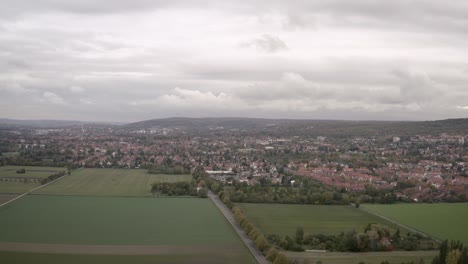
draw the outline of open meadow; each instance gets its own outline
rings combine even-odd
[[[294,236],[297,227],[303,226],[305,233],[316,234],[336,234],[352,230],[361,231],[370,223],[383,223],[382,219],[350,206],[328,205],[307,205],[285,204],[254,204],[242,203],[236,205],[242,209],[253,224],[259,228],[265,234],[277,234],[283,236],[287,235]]]
[[[7,194],[18,194],[26,192],[40,186],[40,180],[46,178],[51,175],[62,171],[66,171],[66,168],[52,167],[25,166],[24,166],[4,166],[0,168],[0,193]],[[16,171],[20,169],[25,169],[25,173],[17,173]]]
[[[362,205],[363,208],[384,216],[393,220],[439,239],[460,240],[466,245],[468,245],[468,203],[435,203],[433,204],[396,204],[386,205],[368,204]]]
[[[92,169],[87,168],[80,169],[66,177],[34,192],[34,194],[72,195],[112,196],[151,196],[151,184],[158,182],[190,182],[192,178],[191,175],[176,175],[154,174],[148,174],[146,170],[140,169]]]
[[[51,261],[56,256],[49,253],[61,254],[58,258],[67,263],[82,263],[124,263],[122,259],[127,259],[128,263],[174,263],[217,263],[221,261],[227,263],[254,263],[250,254],[231,227],[214,205],[209,199],[187,198],[142,198],[28,195],[12,203],[0,208],[0,255],[0,259],[24,259],[26,263],[60,263]],[[121,260],[117,260],[116,255],[123,255]],[[79,258],[70,258],[74,255],[83,255]],[[132,261],[128,255],[137,255]]]

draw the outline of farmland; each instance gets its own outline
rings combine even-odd
[[[33,263],[50,263],[51,253],[61,254],[63,262],[74,263],[68,260],[74,254],[82,255],[85,263],[125,263],[113,260],[119,258],[111,255],[121,254],[122,249],[128,250],[135,246],[135,252],[127,255],[140,255],[129,261],[133,263],[148,263],[150,259],[167,263],[185,263],[189,260],[195,264],[197,259],[202,263],[214,263],[220,259],[228,263],[252,263],[251,256],[232,229],[216,208],[209,200],[192,198],[138,198],[67,196],[28,195],[0,209],[0,252],[0,258],[24,258],[25,262],[36,257],[41,261]],[[21,247],[11,250],[11,243],[27,243],[23,247],[31,247],[34,253],[16,253],[4,251],[17,251]],[[55,245],[59,247],[51,252],[36,252]],[[158,255],[155,259],[145,255]],[[122,255],[122,260],[130,258]],[[228,253],[223,251],[229,247]],[[99,251],[104,251],[96,253],[96,246]],[[65,245],[72,245],[69,249]]]
[[[34,192],[36,194],[71,195],[113,196],[151,196],[151,184],[158,182],[177,182],[182,181],[191,182],[191,175],[175,175],[153,174],[148,174],[146,170],[132,169],[80,169],[70,175],[39,190]]]
[[[28,166],[3,166],[5,167],[0,167],[0,178],[18,177],[21,178],[45,178],[55,173],[63,171],[66,171],[66,168],[56,167],[50,167]],[[25,173],[17,173],[15,172],[20,169],[25,169]]]
[[[336,234],[354,229],[359,230],[363,230],[368,223],[378,223],[383,221],[380,218],[369,214],[350,206],[307,205],[279,204],[249,204],[243,203],[237,205],[244,211],[246,215],[251,221],[255,225],[265,234],[277,234],[282,236],[289,235],[294,235],[297,227],[301,225],[306,233],[316,234],[320,233],[325,234]]]
[[[468,220],[468,203],[439,203],[435,204],[403,204],[381,205],[364,205],[363,207],[373,212],[377,213],[410,227],[440,239],[460,240],[466,244],[468,244],[468,230],[467,226]]]
[[[23,193],[40,186],[39,180],[47,177],[55,173],[66,170],[65,168],[51,167],[22,166],[5,166],[0,168],[0,193],[9,194],[18,194]],[[16,171],[25,168],[25,173],[16,173]]]
[[[0,252],[0,260],[4,261],[4,263],[23,263],[46,264],[61,264],[65,263],[70,264],[81,264],[85,263],[90,264],[126,264],[130,263],[141,264],[153,264],[157,263],[174,264],[186,263],[203,264],[210,264],[225,263],[229,264],[246,263],[255,263],[247,259],[233,258],[224,250],[216,252],[213,252],[208,255],[196,254],[175,254],[153,255],[95,255],[59,254],[37,253],[7,252]]]

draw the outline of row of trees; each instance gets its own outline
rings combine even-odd
[[[152,184],[151,192],[156,196],[197,196],[201,198],[207,198],[207,192],[206,188],[197,187],[195,180],[190,183],[184,182],[177,182],[171,183],[165,182]]]
[[[392,234],[390,228],[384,225],[376,224],[368,224],[363,232],[357,232],[353,230],[346,233],[342,232],[337,235],[311,234],[304,234],[303,227],[298,227],[294,236],[286,235],[283,239],[279,235],[271,234],[266,236],[269,242],[278,246],[286,250],[297,251],[304,251],[305,248],[323,250],[345,252],[357,252],[380,251],[387,251],[396,249],[403,250],[429,250],[437,248],[438,243],[429,238],[424,237],[418,234],[409,232],[402,235],[398,229]]]
[[[57,179],[65,175],[71,173],[69,172],[61,171],[63,172],[58,172],[51,175],[46,178],[42,179],[41,179],[40,183],[43,185],[47,183]]]
[[[228,193],[232,202],[247,203],[270,203],[293,204],[315,204],[338,205],[346,205],[352,203],[381,203],[386,204],[393,203],[399,199],[391,191],[378,189],[372,185],[368,184],[363,192],[349,192],[344,188],[339,189],[331,186],[327,186],[315,180],[301,176],[283,176],[280,184],[271,184],[271,179],[263,178],[259,180],[259,184],[253,185],[233,181],[233,187],[228,187],[224,190]]]
[[[255,244],[257,248],[262,254],[266,256],[266,259],[274,264],[289,264],[289,261],[285,255],[279,252],[275,247],[271,245],[261,232],[252,224],[250,222],[240,208],[234,206],[228,195],[221,191],[218,195],[220,198],[232,212],[236,221]]]

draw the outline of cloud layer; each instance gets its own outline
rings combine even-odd
[[[173,116],[244,116],[278,118],[367,119],[398,120],[428,120],[468,116],[468,34],[468,3],[456,1],[449,5],[437,0],[412,1],[398,0],[385,3],[365,0],[296,1],[260,0],[239,3],[235,1],[139,1],[117,0],[111,5],[94,1],[19,0],[7,3],[3,0],[0,14],[0,117],[95,120],[99,121],[130,121]]]

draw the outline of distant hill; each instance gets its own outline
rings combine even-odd
[[[80,121],[66,120],[24,120],[16,119],[0,118],[0,127],[20,127],[43,128],[51,128],[66,127],[79,125],[84,124],[112,124],[110,123],[105,123]]]
[[[468,119],[452,119],[433,121],[351,121],[329,120],[307,120],[285,119],[238,118],[187,118],[179,117],[177,118],[171,118],[148,120],[124,125],[123,128],[130,129],[171,128],[181,128],[189,130],[209,130],[217,128],[230,129],[235,129],[276,134],[292,135],[307,134],[311,136],[323,135],[324,136],[342,136],[395,135],[406,136],[418,134],[462,133],[464,134],[468,133]]]
[[[142,121],[125,125],[125,127],[142,129],[155,127],[168,128],[180,128],[195,129],[212,128],[223,127],[228,129],[235,128],[242,129],[289,124],[300,123],[304,120],[280,119],[272,119],[250,118],[227,117],[219,118],[195,118],[175,117],[173,118],[156,119],[150,120]]]

